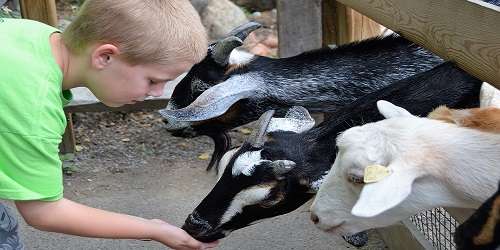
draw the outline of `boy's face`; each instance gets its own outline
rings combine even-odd
[[[148,96],[158,97],[163,95],[163,90],[167,82],[174,79],[181,74],[188,71],[193,63],[185,62],[178,62],[174,64],[168,65],[149,64],[132,66],[116,55],[104,55],[99,60],[102,65],[93,65],[95,70],[89,78],[87,86],[98,99],[106,105],[112,107],[118,107],[127,104],[132,104],[139,101],[143,101]]]

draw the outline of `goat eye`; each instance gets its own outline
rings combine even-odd
[[[348,174],[348,176],[347,177],[349,182],[356,184],[364,184],[364,181],[362,176],[360,176],[353,174]]]

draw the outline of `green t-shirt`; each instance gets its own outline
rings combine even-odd
[[[59,158],[59,147],[66,125],[66,121],[63,107],[71,98],[71,92],[62,90],[62,73],[52,54],[49,39],[50,35],[58,30],[50,26],[34,21],[22,19],[0,19],[0,199],[21,200],[57,200],[61,198],[63,193],[61,162]]]

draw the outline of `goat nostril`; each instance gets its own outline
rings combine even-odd
[[[311,219],[314,224],[320,223],[319,222],[319,217],[313,213],[311,213]]]
[[[191,221],[186,221],[182,227],[182,229],[189,233],[190,234],[197,234],[201,232],[203,228],[202,225],[197,224]]]
[[[169,124],[168,120],[166,119],[162,119],[163,123],[167,125]]]
[[[181,228],[191,235],[199,235],[211,230],[211,226],[206,221],[201,218],[196,214],[190,214]]]

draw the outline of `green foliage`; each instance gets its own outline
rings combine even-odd
[[[62,162],[62,168],[63,174],[70,176],[78,171],[78,169],[75,164],[74,161],[75,154],[69,153],[67,154],[61,154],[59,155]]]
[[[84,3],[85,0],[72,0],[71,3],[72,4],[80,6]]]
[[[10,10],[10,9],[4,6],[0,6],[0,18],[21,18],[21,16],[19,12]]]

